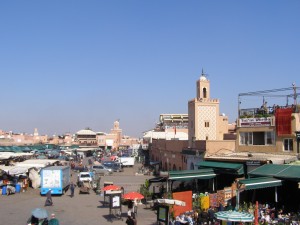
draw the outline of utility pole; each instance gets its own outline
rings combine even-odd
[[[295,112],[297,113],[298,112],[297,99],[297,94],[296,90],[297,88],[295,84],[295,83],[292,84],[293,88],[294,95],[293,99],[294,97],[294,102]]]

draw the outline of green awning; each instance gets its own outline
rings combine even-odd
[[[277,178],[283,180],[293,180],[299,182],[300,182],[300,166],[296,165],[282,165],[270,164],[266,164],[264,165],[259,167],[249,172],[249,175],[252,177],[258,177],[262,176],[267,177],[272,177]]]
[[[282,185],[282,181],[274,178],[266,177],[262,177],[258,178],[253,178],[249,179],[239,180],[239,184],[244,184],[245,186],[245,190],[249,190],[265,188],[272,187],[280,186]]]
[[[211,179],[217,176],[216,175],[212,169],[200,169],[198,170],[192,170],[174,171],[170,171],[168,180],[183,180],[200,179]]]
[[[204,168],[211,168],[215,171],[214,172],[222,174],[222,173],[231,174],[243,175],[244,173],[243,164],[235,163],[218,162],[212,161],[202,161],[196,164],[196,167],[197,165],[199,169]]]

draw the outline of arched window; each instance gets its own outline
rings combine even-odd
[[[173,171],[174,171],[178,170],[176,168],[176,166],[177,165],[173,164]]]
[[[207,98],[207,92],[206,88],[203,88],[203,98]]]
[[[194,164],[195,163],[191,162],[190,169],[193,170],[194,170]]]

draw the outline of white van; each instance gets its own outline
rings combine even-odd
[[[78,182],[88,181],[92,182],[93,179],[91,173],[89,172],[80,172],[78,175]]]

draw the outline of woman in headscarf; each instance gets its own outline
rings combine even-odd
[[[45,206],[52,206],[53,204],[51,193],[51,190],[50,190],[46,193],[46,197]]]

